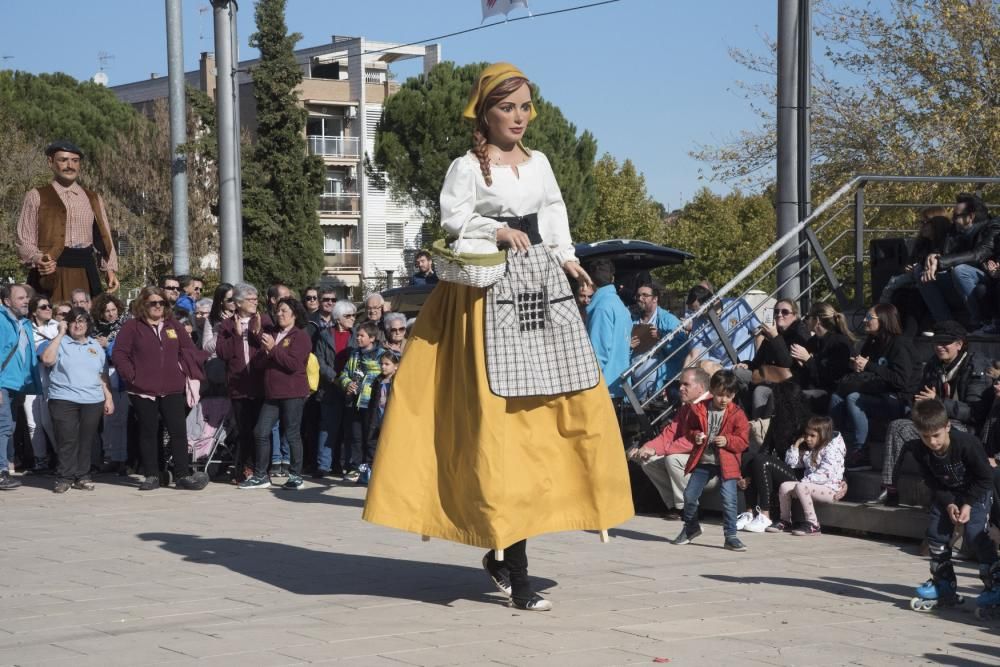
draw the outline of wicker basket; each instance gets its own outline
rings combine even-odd
[[[506,270],[507,252],[501,249],[491,253],[463,253],[452,250],[444,239],[439,239],[432,244],[430,252],[434,261],[435,272],[440,280],[481,288],[490,287],[502,278]],[[464,235],[465,225],[462,226],[455,246],[460,248]]]

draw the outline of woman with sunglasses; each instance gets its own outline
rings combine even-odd
[[[145,478],[138,488],[146,492],[160,487],[158,429],[161,418],[170,437],[174,481],[178,489],[201,490],[208,484],[206,473],[191,474],[185,418],[187,409],[186,379],[203,380],[200,354],[184,327],[170,316],[165,291],[156,287],[144,287],[132,305],[132,319],[126,322],[118,334],[111,359],[127,385],[132,407],[138,417],[141,471]]]
[[[864,318],[865,336],[860,352],[851,359],[851,373],[844,377],[830,401],[829,412],[847,445],[847,470],[864,470],[870,468],[865,448],[869,431],[869,418],[877,414],[881,420],[890,420],[902,417],[908,405],[910,395],[915,393],[918,367],[916,354],[911,340],[903,335],[898,311],[892,304],[875,304]]]
[[[235,314],[237,309],[233,295],[233,285],[223,282],[216,289],[213,295],[212,305],[208,315],[204,321],[201,336],[201,347],[203,351],[209,354],[209,358],[214,358],[216,354],[216,343],[219,329],[224,322],[232,318]]]
[[[332,314],[334,326],[319,331],[314,348],[320,367],[320,387],[318,393],[320,404],[320,424],[317,449],[317,477],[332,474],[341,477],[345,469],[343,446],[345,425],[344,416],[347,398],[336,380],[350,356],[350,347],[356,316],[356,307],[346,299],[334,303]]]
[[[834,392],[841,379],[851,371],[851,358],[856,340],[847,323],[845,316],[828,303],[817,303],[812,306],[805,321],[813,335],[805,345],[793,344],[789,352],[797,367],[801,369],[802,388],[813,404],[816,414],[826,414],[830,395]]]
[[[115,471],[124,476],[128,454],[128,426],[129,404],[125,385],[113,364],[111,358],[117,336],[129,315],[124,303],[111,293],[105,292],[95,297],[91,310],[91,314],[95,322],[94,330],[96,339],[104,349],[108,362],[109,387],[115,406],[114,412],[104,417],[103,430],[104,455],[108,464],[104,471]]]
[[[40,369],[41,385],[41,394],[27,394],[24,398],[24,410],[34,461],[32,472],[38,474],[50,471],[50,464],[48,456],[48,443],[55,444],[52,426],[47,404],[48,372],[43,364]],[[59,332],[59,322],[54,319],[52,304],[48,297],[36,295],[29,302],[29,316],[34,334],[34,346],[37,351],[42,345],[54,339]]]
[[[320,304],[320,299],[318,287],[311,286],[304,289],[302,293],[303,295],[302,303],[307,313],[307,316],[311,316],[319,310]]]
[[[774,404],[770,384],[772,380],[767,374],[769,366],[791,370],[793,378],[801,388],[805,383],[805,373],[802,367],[794,363],[789,351],[794,345],[805,346],[810,337],[808,329],[799,317],[798,306],[792,299],[780,299],[773,308],[774,324],[764,323],[760,329],[760,343],[750,367],[754,372],[755,386],[752,393],[751,419],[770,418],[774,413]]]
[[[406,343],[407,323],[406,316],[401,313],[393,312],[389,312],[384,317],[384,327],[385,341],[382,347],[386,350],[391,351],[396,353],[397,359],[402,356]]]
[[[57,336],[40,348],[40,360],[49,370],[48,402],[53,425],[58,460],[57,481],[54,488],[54,493],[64,493],[70,489],[93,490],[94,485],[90,478],[91,450],[95,440],[102,415],[111,415],[115,409],[108,383],[106,355],[100,344],[88,335],[92,317],[84,308],[73,308],[67,321],[59,323]]]

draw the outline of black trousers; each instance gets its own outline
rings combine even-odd
[[[186,397],[184,392],[148,399],[130,393],[130,401],[138,419],[141,469],[143,476],[155,476],[159,475],[160,453],[158,442],[158,429],[161,417],[169,435],[172,458],[172,467],[175,480],[188,476],[190,472],[190,456],[188,450],[186,427]]]
[[[242,473],[244,467],[248,466],[253,467],[255,459],[255,447],[254,430],[263,400],[262,398],[233,398],[231,403],[237,428],[237,449],[234,462],[236,474]]]
[[[82,404],[65,400],[51,399],[48,403],[55,439],[55,445],[58,455],[57,478],[61,481],[74,481],[88,479],[91,466],[91,452],[96,438],[98,427],[102,420],[104,403]]]
[[[512,598],[520,602],[527,602],[533,595],[528,577],[528,562],[526,552],[526,540],[521,540],[504,549],[504,560],[499,562],[508,569],[512,590]],[[490,552],[491,559],[495,557],[495,552]]]

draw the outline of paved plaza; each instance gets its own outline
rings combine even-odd
[[[909,664],[994,665],[1000,663],[1000,622],[980,623],[967,607],[938,615],[914,613],[907,608],[913,586],[927,577],[927,563],[916,555],[917,545],[836,536],[746,535],[748,553],[723,551],[720,522],[711,518],[697,544],[676,548],[665,541],[680,525],[654,517],[637,517],[613,532],[610,544],[601,544],[597,535],[580,532],[545,536],[528,542],[534,584],[556,604],[549,614],[508,609],[478,566],[483,551],[369,525],[360,520],[364,488],[332,481],[309,482],[301,491],[240,490],[218,483],[199,493],[165,489],[143,494],[115,478],[102,477],[96,492],[50,493],[51,479],[27,479],[25,488],[0,495],[4,528],[0,550],[0,665],[289,665],[326,662],[357,666],[521,665],[544,666],[636,665],[663,662],[679,665],[890,665]],[[977,591],[974,567],[961,562],[958,575],[967,594]]]

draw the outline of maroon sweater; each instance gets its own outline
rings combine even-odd
[[[217,334],[216,355],[226,363],[229,394],[232,399],[259,398],[264,395],[264,369],[257,361],[257,355],[261,348],[260,337],[251,331],[248,334],[250,365],[245,362],[242,336],[236,334],[234,318],[229,318],[222,323]],[[267,330],[273,326],[269,316],[261,315],[261,330]]]
[[[116,339],[112,356],[112,362],[118,372],[129,385],[132,392],[146,395],[161,396],[185,392],[185,376],[181,369],[181,361],[194,378],[200,379],[200,369],[193,368],[200,354],[183,326],[174,319],[164,320],[160,333],[141,319],[130,319],[121,328]]]
[[[308,397],[310,393],[306,371],[309,355],[312,350],[312,341],[307,331],[293,327],[285,337],[272,348],[270,352],[260,349],[254,361],[263,368],[264,378],[264,394],[266,399],[273,400]],[[264,330],[277,339],[278,330],[277,326],[272,326]]]

